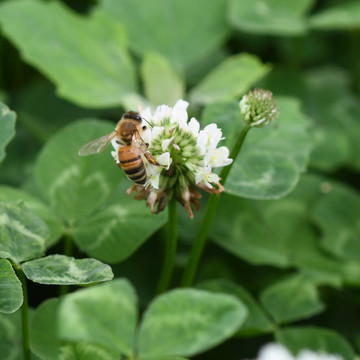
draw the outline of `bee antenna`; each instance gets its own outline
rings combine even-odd
[[[143,117],[141,117],[142,119],[143,120],[149,124],[151,128],[152,127],[154,126],[147,120]]]

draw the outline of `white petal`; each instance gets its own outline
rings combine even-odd
[[[211,166],[210,161],[214,151],[215,150],[211,150],[207,148],[205,151],[204,158],[203,160],[205,165],[207,166]]]
[[[214,173],[210,173],[205,176],[206,181],[210,183],[218,183],[219,181],[220,180],[218,175]]]
[[[257,360],[295,360],[294,358],[288,350],[283,346],[279,344],[273,343],[266,345],[260,350],[259,355]]]
[[[209,160],[209,164],[213,167],[217,167],[226,166],[232,163],[233,160],[228,158],[229,154],[229,150],[227,147],[223,146],[218,148],[213,151]]]
[[[186,110],[189,104],[187,101],[180,99],[175,103],[174,108],[175,109],[182,108]]]
[[[188,125],[190,131],[196,138],[199,134],[200,125],[198,121],[193,117],[190,121]]]
[[[151,139],[153,140],[157,138],[164,130],[164,127],[155,126],[152,128],[151,135]]]
[[[170,157],[170,153],[168,152],[166,152],[162,154],[157,158],[158,163],[162,165],[166,166],[166,170],[168,170],[170,166],[172,159]]]
[[[172,110],[169,106],[165,105],[161,105],[160,107],[159,105],[155,111],[153,118],[153,121],[155,125],[161,125],[163,120],[166,118],[170,118],[171,116]]]
[[[203,182],[208,188],[212,189],[213,187],[213,186],[210,182],[209,183],[205,177],[203,180]]]
[[[217,125],[213,123],[206,126],[204,129],[208,135],[208,147],[215,148],[220,140],[222,139],[222,133],[221,129],[217,128]]]
[[[171,119],[171,123],[177,123],[182,124],[182,125],[187,123],[188,116],[187,112],[187,108],[189,104],[189,103],[185,101],[180,99],[176,103],[172,110]]]
[[[147,129],[142,132],[141,137],[144,141],[146,143],[151,144],[152,136],[152,128],[148,127]]]
[[[201,155],[203,155],[205,154],[208,141],[208,137],[207,133],[203,130],[202,129],[199,133],[197,140],[197,146],[199,150]]]
[[[174,139],[174,137],[171,137],[171,138],[163,140],[162,143],[162,151],[166,151],[168,148],[170,144]]]
[[[159,173],[152,175],[150,178],[151,185],[156,189],[159,189],[159,183],[160,177],[160,173]]]
[[[177,118],[173,118],[177,120],[173,122],[172,121],[173,125],[175,122],[177,126],[181,129],[182,129],[187,132],[189,131],[189,127],[187,122],[187,118],[185,119],[184,117],[180,118],[179,117]]]
[[[195,173],[195,183],[197,184],[201,182],[202,181],[210,188],[212,188],[212,185],[207,181],[207,177],[210,175],[211,171],[211,167],[207,166],[205,167],[199,167],[197,171]]]
[[[141,117],[149,122],[151,122],[152,118],[150,107],[145,108],[141,113],[140,112]]]
[[[201,182],[204,178],[207,172],[209,172],[211,169],[207,167],[202,167],[200,166],[196,169],[195,174],[195,183],[197,184]]]

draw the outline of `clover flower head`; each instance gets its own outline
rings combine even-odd
[[[278,117],[279,111],[276,105],[276,102],[271,92],[267,90],[261,89],[256,89],[253,91],[251,91],[247,94],[243,96],[239,104],[241,114],[243,119],[249,126],[254,127],[260,127],[264,126],[273,121]]]
[[[344,360],[340,355],[335,355],[329,354],[322,352],[318,353],[311,350],[305,349],[301,350],[295,357],[283,345],[275,343],[270,343],[261,348],[259,352],[258,356],[256,360]]]
[[[191,204],[198,210],[200,194],[196,191],[197,187],[211,193],[219,193],[224,191],[218,175],[214,173],[213,169],[231,164],[233,160],[229,156],[229,150],[224,146],[218,147],[218,143],[223,139],[222,132],[215,124],[209,124],[202,131],[198,121],[194,118],[188,119],[187,107],[189,103],[183,100],[178,100],[173,108],[166,105],[158,106],[153,114],[148,107],[141,112],[142,118],[146,120],[143,125],[148,126],[141,135],[144,142],[148,144],[148,151],[153,155],[160,166],[151,164],[144,158],[145,165],[148,178],[144,186],[134,184],[127,193],[136,192],[135,199],[145,199],[152,212],[158,212],[163,210],[169,197],[174,196],[185,208],[192,219],[193,215]]]

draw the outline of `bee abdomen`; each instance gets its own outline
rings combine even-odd
[[[146,183],[147,177],[146,170],[143,162],[140,155],[130,159],[122,160],[120,160],[120,163],[121,167],[129,179],[137,184],[141,184],[142,185]]]

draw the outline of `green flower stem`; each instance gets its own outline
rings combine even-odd
[[[23,297],[23,303],[21,309],[22,332],[23,355],[24,360],[31,360],[30,344],[29,337],[29,329],[28,306],[28,300],[27,287],[26,278],[24,273],[20,266],[16,266],[16,271],[20,281],[22,285]]]
[[[229,157],[234,160],[233,161],[229,166],[224,167],[219,175],[221,179],[222,185],[225,185],[226,180],[237,157],[240,151],[247,134],[251,127],[247,124],[244,124],[244,125],[234,146],[231,151]]]
[[[220,198],[217,194],[212,194],[209,199],[198,231],[192,247],[189,256],[183,275],[181,282],[181,287],[190,287],[193,283],[196,272],[208,235],[210,231]],[[246,136],[250,128],[250,125],[245,124],[242,129],[236,142],[230,154],[230,158],[234,160],[232,164],[223,168],[220,174],[222,184],[224,185],[232,167],[240,151]]]
[[[72,256],[73,248],[73,240],[70,234],[67,233],[65,236],[64,241],[64,255],[68,256]],[[69,293],[69,285],[60,285],[59,290],[59,296],[63,296]]]
[[[169,285],[173,271],[175,260],[176,251],[177,245],[177,239],[178,233],[176,204],[176,200],[173,196],[169,201],[168,208],[167,236],[165,250],[165,257],[163,266],[156,292],[158,295],[166,291]]]

